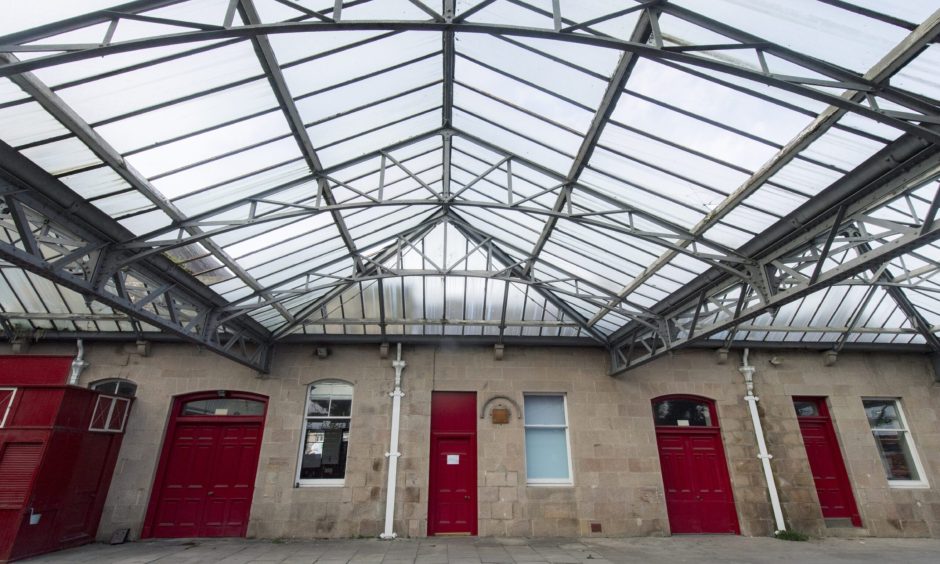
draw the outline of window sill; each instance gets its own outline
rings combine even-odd
[[[928,483],[921,481],[898,482],[896,481],[888,481],[889,488],[894,489],[928,489],[931,487]]]
[[[570,488],[574,487],[573,482],[527,482],[526,485],[528,487],[549,487],[566,488]]]
[[[345,480],[320,480],[322,481],[300,482],[296,483],[295,487],[300,488],[328,488],[333,487],[337,488],[341,487],[345,487]]]

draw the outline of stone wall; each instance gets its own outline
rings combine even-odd
[[[600,523],[606,536],[670,534],[649,400],[664,394],[695,394],[715,399],[742,535],[765,535],[773,531],[772,515],[744,394],[737,353],[721,366],[710,351],[685,350],[612,379],[606,375],[606,353],[596,349],[507,347],[504,361],[495,361],[490,347],[403,346],[404,361],[401,449],[395,531],[402,536],[426,535],[431,390],[476,391],[479,410],[494,395],[506,395],[522,405],[524,391],[566,393],[574,483],[573,487],[526,486],[523,425],[516,412],[507,426],[478,420],[479,534],[489,536],[591,536],[591,523]],[[250,391],[270,397],[249,529],[250,537],[373,537],[382,530],[393,377],[390,359],[380,360],[377,346],[334,346],[328,359],[318,360],[306,346],[278,346],[271,374],[261,379],[251,370],[189,345],[154,344],[151,356],[141,358],[130,344],[86,343],[86,358],[91,364],[82,377],[83,383],[110,377],[130,378],[140,386],[100,528],[101,539],[117,527],[129,527],[136,538],[143,524],[172,397],[194,391],[225,389]],[[793,395],[826,395],[865,528],[856,533],[883,536],[940,536],[940,390],[923,355],[843,353],[834,367],[825,367],[818,352],[774,351],[783,363],[771,366],[768,352],[752,351],[757,393],[787,521],[795,528],[815,535],[831,534],[824,526],[791,399]],[[343,379],[355,385],[347,474],[344,487],[294,487],[307,384],[322,379]],[[861,403],[861,397],[900,397],[931,488],[912,490],[889,489]],[[30,352],[37,354],[73,354],[73,346],[37,345]]]

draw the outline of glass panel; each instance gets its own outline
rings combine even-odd
[[[525,425],[566,425],[565,419],[564,400],[563,396],[539,396],[537,395],[531,396],[526,395],[524,400],[525,420]]]
[[[207,415],[226,416],[259,416],[263,415],[265,406],[263,402],[245,399],[225,398],[217,398],[191,401],[184,404],[181,414],[183,416],[203,416]]]
[[[714,19],[790,48],[860,72],[865,72],[906,35],[906,30],[819,2],[757,2],[739,3],[732,0],[714,0],[707,2],[696,2],[692,0],[680,0],[679,4]],[[662,33],[671,33],[667,26]],[[771,66],[772,71],[779,72]]]
[[[341,479],[345,476],[350,420],[308,420],[306,424],[306,433],[301,462],[300,479]]]
[[[351,407],[352,399],[345,399],[333,398],[330,405],[330,416],[337,417],[348,417],[351,413]]]
[[[261,75],[261,69],[250,42],[240,42],[182,58],[151,65],[68,88],[62,89],[57,92],[72,108],[88,122],[93,123],[218,87],[230,84],[240,80]]]
[[[137,385],[132,382],[126,381],[120,381],[117,386],[116,395],[127,397],[133,397],[136,395]]]
[[[316,399],[312,398],[308,404],[307,415],[312,416],[324,416],[329,415],[329,404],[330,402],[328,398],[322,399]]]
[[[940,99],[940,84],[935,71],[940,63],[940,46],[933,44],[923,51],[911,62],[901,69],[891,80],[891,86],[915,92],[936,100]]]
[[[24,145],[68,133],[66,129],[37,103],[32,102],[4,108],[0,108],[0,137],[7,143],[12,146]]]
[[[798,417],[802,417],[811,416],[815,417],[820,415],[816,402],[812,401],[808,401],[794,400],[794,407]]]
[[[108,381],[91,385],[90,388],[96,391],[107,394],[113,394],[116,392],[118,385],[118,381]]]
[[[111,380],[93,384],[89,387],[93,390],[103,393],[113,395],[117,395],[125,397],[134,397],[136,394],[137,385],[130,381],[118,380]]]
[[[538,428],[527,428],[525,432],[526,446],[526,466],[527,478],[531,480],[569,480],[566,429]]]
[[[670,399],[656,403],[652,409],[656,426],[712,426],[710,407],[708,403],[692,399]]]
[[[0,21],[0,35],[4,35],[86,13],[95,10],[104,9],[117,3],[113,0],[89,0],[81,3],[61,2],[57,0],[35,0],[27,3],[13,2],[4,4],[4,16]]]
[[[916,470],[907,440],[904,432],[880,432],[875,434],[875,439],[879,448],[879,452],[888,480],[920,480],[919,476]]]
[[[903,429],[900,421],[895,400],[863,400],[865,411],[872,430],[893,429]]]
[[[82,142],[75,138],[68,138],[60,141],[56,141],[22,150],[21,153],[51,174],[60,175],[102,163]]]

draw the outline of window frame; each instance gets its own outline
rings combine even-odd
[[[351,423],[355,401],[355,385],[351,382],[339,379],[324,379],[311,382],[305,386],[305,393],[301,416],[300,431],[300,438],[297,457],[297,465],[295,475],[295,488],[340,487],[345,487],[345,476],[341,478],[301,478],[304,448],[306,443],[306,428],[308,419],[312,418],[325,419],[347,419],[350,423],[350,434],[351,432]],[[309,416],[307,412],[310,399],[311,388],[316,385],[329,383],[349,385],[353,390],[350,401],[350,414],[346,417],[323,417]],[[349,451],[350,445],[347,445],[347,452],[346,459],[349,460]]]
[[[88,428],[89,432],[118,434],[124,432],[129,414],[132,398],[108,394],[99,393],[95,402]],[[94,427],[95,418],[103,399],[110,399],[110,405],[106,408],[107,412],[104,421],[104,427]],[[120,401],[125,404],[119,427],[115,428],[111,426],[114,410]]]
[[[526,486],[539,487],[574,487],[574,478],[570,437],[570,421],[567,406],[567,394],[563,392],[558,393],[546,392],[523,392],[523,419],[524,435],[523,456],[525,467]],[[525,444],[528,435],[527,431],[529,428],[556,429],[562,428],[565,433],[565,439],[568,475],[568,480],[554,478],[529,478],[527,452]],[[534,396],[551,397],[562,397],[562,405],[565,422],[563,426],[534,424],[527,423],[525,411],[525,398]]]
[[[4,428],[9,417],[12,411],[12,407],[15,400],[18,389],[17,387],[0,387],[0,391],[9,391],[10,395],[5,407],[4,406],[0,412],[0,428]]]
[[[916,472],[920,479],[915,480],[902,480],[885,478],[890,488],[905,489],[922,489],[930,487],[915,444],[911,435],[911,430],[901,404],[901,398],[895,397],[862,397],[862,406],[865,413],[865,419],[869,426],[879,459],[879,463],[883,463],[881,459],[882,454],[881,443],[874,438],[880,433],[899,433],[907,446]],[[900,428],[896,429],[873,429],[865,407],[865,401],[891,401],[897,411]]]

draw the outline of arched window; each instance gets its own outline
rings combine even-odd
[[[337,381],[320,381],[309,385],[305,410],[297,485],[342,485],[345,479],[352,406],[353,386],[347,382]]]
[[[694,396],[669,396],[653,399],[652,404],[655,426],[704,427],[714,427],[718,425],[717,418],[714,412],[714,401]]]
[[[135,397],[137,389],[137,384],[129,380],[117,378],[111,378],[90,383],[89,388],[101,393],[125,397]]]

